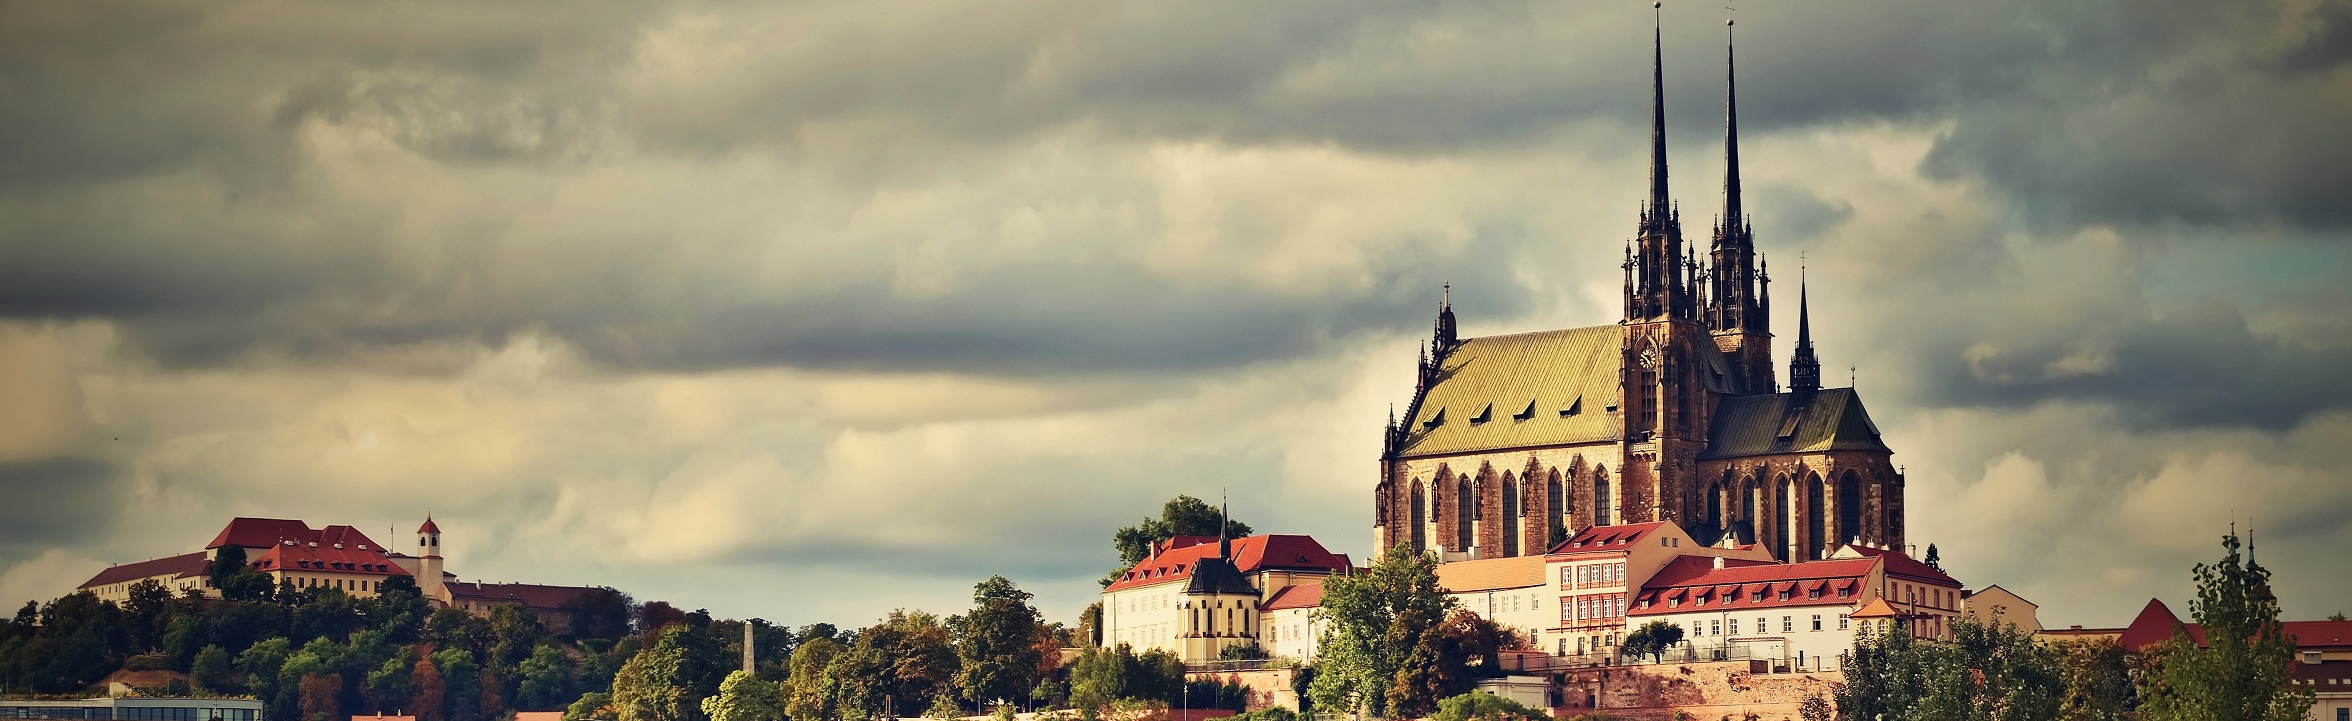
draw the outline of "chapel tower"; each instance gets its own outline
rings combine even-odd
[[[447,597],[444,591],[444,559],[441,553],[440,530],[428,513],[428,517],[418,530],[419,539],[418,546],[419,565],[415,578],[421,596],[427,599],[441,599],[445,601]]]

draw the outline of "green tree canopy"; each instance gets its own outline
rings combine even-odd
[[[1224,513],[1220,509],[1188,495],[1179,495],[1164,504],[1159,517],[1142,519],[1137,525],[1123,527],[1114,532],[1114,543],[1120,555],[1120,564],[1101,582],[1106,586],[1121,573],[1148,557],[1153,544],[1179,536],[1217,536],[1220,531],[1220,521],[1224,521]],[[1236,538],[1248,536],[1253,532],[1248,524],[1237,521],[1226,521],[1223,525],[1225,532]]]
[[[813,721],[834,718],[835,685],[829,673],[834,661],[845,649],[829,635],[806,635],[791,654],[787,683],[786,714],[791,718],[803,721]]]
[[[1620,648],[1620,654],[1637,657],[1647,656],[1661,661],[1663,652],[1681,642],[1686,634],[1679,625],[1660,619],[1651,621],[1627,634]]]
[[[1437,703],[1437,712],[1429,718],[1433,721],[1550,721],[1549,711],[1534,709],[1507,698],[1483,691],[1472,691],[1446,698]]]
[[[784,699],[778,684],[760,679],[750,673],[739,670],[730,673],[723,681],[717,694],[701,700],[701,710],[708,721],[783,721],[785,717]]]
[[[1328,714],[1359,710],[1376,715],[1388,715],[1389,691],[1397,685],[1399,671],[1428,631],[1436,627],[1454,605],[1437,585],[1434,558],[1396,545],[1364,574],[1326,578],[1322,605],[1315,615],[1326,623],[1319,642],[1320,666],[1306,691],[1314,707]]]
[[[2241,542],[2234,529],[2221,540],[2225,552],[2218,564],[2199,564],[2193,569],[2198,589],[2190,611],[2205,636],[2201,646],[2182,628],[2163,647],[2154,685],[2143,697],[2142,717],[2154,721],[2201,719],[2243,719],[2247,721],[2290,721],[2303,718],[2316,701],[2312,688],[2292,682],[2295,640],[2283,632],[2268,570],[2240,554]]]
[[[1990,622],[1968,614],[1950,622],[1951,642],[1916,640],[1905,629],[1895,628],[1885,634],[1860,638],[1844,666],[1846,685],[1839,690],[1836,705],[1841,715],[1852,718],[1896,718],[1951,719],[1955,721],[2026,721],[2057,718],[2066,690],[2056,651],[2033,640],[2032,633],[2010,623]]]
[[[954,622],[955,645],[960,664],[956,680],[965,698],[977,704],[1003,699],[1018,700],[1034,687],[1044,661],[1039,643],[1045,636],[1039,612],[1029,603],[1033,596],[1001,576],[994,576],[974,586],[974,608]]]

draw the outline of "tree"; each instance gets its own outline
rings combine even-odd
[[[804,639],[794,650],[790,658],[785,711],[787,716],[798,721],[814,721],[833,718],[834,692],[828,671],[835,658],[843,651],[843,647],[832,639],[831,635],[810,635],[803,632]]]
[[[953,693],[959,660],[938,617],[921,611],[892,611],[880,624],[859,631],[855,642],[833,662],[832,673],[838,694],[838,712],[845,716],[871,716],[927,709],[939,693]]]
[[[1137,525],[1120,528],[1114,534],[1114,543],[1120,554],[1120,565],[1101,582],[1106,586],[1121,573],[1147,557],[1155,544],[1179,536],[1219,536],[1221,521],[1223,531],[1233,537],[1247,537],[1253,530],[1243,522],[1226,520],[1223,511],[1189,495],[1179,495],[1163,505],[1160,517],[1143,519]]]
[[[1931,568],[1939,572],[1944,572],[1941,562],[1940,554],[1936,545],[1931,542],[1928,546],[1923,562]]]
[[[401,653],[388,658],[367,673],[363,681],[364,695],[376,713],[404,710],[415,692],[412,682],[415,676],[413,668],[415,657],[412,653]]]
[[[1001,576],[994,576],[974,586],[974,608],[955,622],[955,645],[960,666],[955,679],[965,698],[977,704],[997,699],[1019,699],[1034,686],[1043,661],[1039,641],[1045,636],[1039,613],[1029,602],[1033,596]]]
[[[2119,721],[2135,707],[2134,687],[2125,649],[2111,637],[2102,639],[2065,641],[2052,644],[2064,688],[2059,705],[2059,718],[2065,721]]]
[[[750,673],[738,670],[729,674],[722,683],[718,693],[702,700],[701,709],[708,721],[783,721],[785,714],[784,700],[778,684],[760,679]]]
[[[1859,638],[1844,667],[1846,684],[1837,691],[1836,708],[1846,718],[1917,718],[1991,720],[2058,718],[2065,685],[2054,650],[2033,640],[2032,633],[2012,624],[1986,621],[1972,614],[1951,621],[1952,642],[1921,641],[1899,627],[1879,636]]]
[[[207,645],[195,657],[191,665],[190,676],[197,689],[210,694],[225,694],[232,690],[231,676],[233,671],[232,664],[226,651],[217,645]]]
[[[339,701],[343,685],[341,676],[333,674],[309,674],[301,677],[298,682],[302,720],[307,721],[337,721],[340,715]]]
[[[2233,530],[2223,537],[2224,557],[2216,564],[2199,564],[2193,568],[2198,590],[2190,612],[2205,634],[2202,646],[2181,627],[2164,646],[2154,689],[2143,695],[2142,718],[2158,721],[2223,718],[2253,721],[2290,721],[2303,718],[2316,699],[2311,687],[2293,682],[2295,641],[2283,632],[2268,570],[2240,553],[2240,540]]]
[[[1832,721],[1835,716],[1832,706],[1824,696],[1816,691],[1806,695],[1800,705],[1800,718],[1804,721]]]
[[[276,696],[279,674],[292,650],[288,639],[281,637],[272,637],[252,644],[237,656],[236,666],[246,674],[248,688],[256,697],[266,701]]]
[[[413,690],[408,707],[409,712],[420,721],[443,721],[447,718],[444,711],[446,691],[445,681],[430,656],[416,661],[409,683]]]
[[[1436,713],[1430,717],[1432,721],[1549,721],[1550,715],[1547,711],[1530,708],[1513,700],[1483,691],[1473,691],[1446,698],[1438,702]]]
[[[534,710],[559,708],[573,700],[574,666],[570,658],[554,645],[543,644],[536,647],[530,656],[518,665],[519,684],[517,700],[523,708]]]
[[[562,721],[613,721],[616,717],[610,705],[610,695],[603,692],[590,692],[583,695],[565,710]]]
[[[225,588],[229,577],[238,572],[246,570],[248,558],[244,548],[236,545],[226,545],[217,550],[208,568],[209,583],[215,588]]]
[[[629,621],[634,602],[628,595],[610,587],[589,588],[569,598],[559,607],[567,616],[568,623],[565,628],[565,635],[577,639],[593,639],[616,640],[629,633]]]
[[[1387,715],[1388,693],[1396,684],[1400,667],[1421,641],[1422,633],[1442,620],[1454,602],[1437,587],[1434,558],[1399,545],[1391,548],[1366,574],[1326,578],[1323,602],[1315,616],[1326,623],[1319,645],[1320,665],[1306,692],[1314,707],[1325,713],[1369,712],[1374,715]]]
[[[490,642],[487,666],[497,669],[510,669],[530,656],[539,642],[546,637],[546,632],[536,615],[516,603],[499,603],[492,608],[489,619]]]
[[[431,659],[440,672],[443,686],[444,710],[448,721],[476,721],[483,718],[481,702],[484,686],[481,679],[482,668],[470,651],[461,647],[440,649],[431,655]]]
[[[727,670],[717,643],[681,622],[663,628],[655,645],[631,658],[620,670],[612,684],[612,704],[619,721],[702,721],[700,701],[715,693]]]
[[[1684,640],[1684,630],[1678,625],[1661,619],[1651,621],[1629,633],[1620,648],[1620,654],[1637,657],[1648,656],[1661,662],[1663,652]]]

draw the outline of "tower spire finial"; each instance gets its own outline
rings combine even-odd
[[[1653,165],[1648,214],[1657,221],[1662,223],[1671,217],[1671,209],[1668,198],[1668,175],[1665,145],[1665,130],[1662,63],[1662,1],[1654,1],[1653,92]]]
[[[1221,504],[1218,554],[1220,558],[1231,559],[1231,552],[1229,528],[1230,522],[1229,501],[1224,490],[1220,490],[1220,500]]]
[[[1727,48],[1726,141],[1726,174],[1724,184],[1724,197],[1723,222],[1728,229],[1736,230],[1741,227],[1744,216],[1742,208],[1736,118],[1736,84],[1732,29],[1734,21],[1727,18],[1726,25]]]

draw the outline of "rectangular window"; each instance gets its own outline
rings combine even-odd
[[[1590,607],[1590,599],[1586,598],[1579,598],[1576,602],[1576,610],[1575,615],[1578,620],[1583,620],[1593,618]]]
[[[1729,625],[1728,629],[1730,634],[1735,636],[1740,633],[1737,618],[1729,619]]]
[[[1789,633],[1794,631],[1793,616],[1784,616],[1782,618],[1782,632]]]
[[[1722,630],[1720,621],[1711,620],[1709,624],[1710,631],[1709,635],[1720,636],[1722,635]]]
[[[1574,609],[1567,599],[1563,599],[1561,606],[1561,621],[1564,625],[1572,623],[1576,620],[1574,616]]]
[[[1842,613],[1838,615],[1838,630],[1848,630],[1850,622],[1850,615]]]
[[[1811,630],[1816,631],[1823,630],[1822,621],[1822,616],[1819,614],[1813,614],[1811,617]]]

